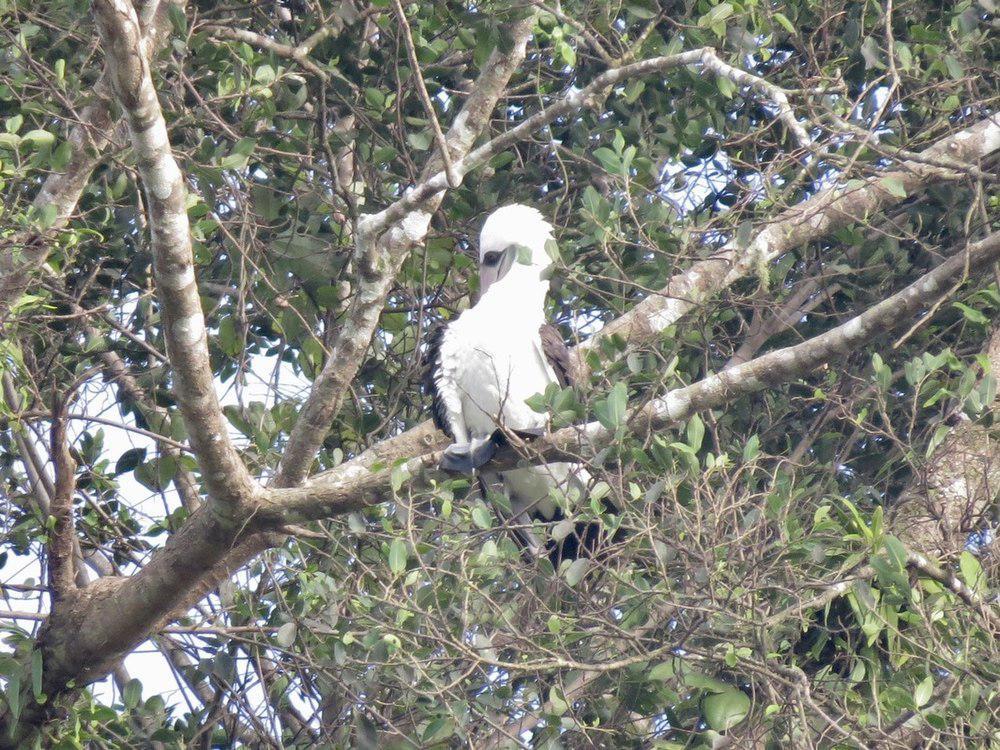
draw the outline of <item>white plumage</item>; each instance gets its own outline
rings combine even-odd
[[[532,410],[524,401],[557,381],[564,385],[568,379],[568,354],[558,335],[545,328],[544,300],[549,287],[548,274],[552,263],[547,246],[553,240],[551,227],[535,209],[518,204],[497,209],[485,222],[480,238],[480,275],[482,295],[478,302],[437,333],[432,341],[427,382],[434,398],[435,422],[455,440],[441,465],[471,471],[492,455],[491,437],[500,425],[512,431],[542,432],[548,429],[547,415]],[[485,485],[508,496],[516,523],[525,523],[531,518],[554,520],[562,515],[552,498],[574,487],[581,494],[589,478],[584,468],[568,463],[558,463],[501,472],[480,471]],[[540,546],[531,534],[521,534],[526,543],[538,553]]]

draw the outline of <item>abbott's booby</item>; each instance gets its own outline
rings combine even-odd
[[[524,402],[554,382],[563,387],[573,384],[569,353],[557,330],[545,321],[544,300],[549,288],[548,276],[553,263],[548,247],[553,240],[552,227],[535,208],[515,204],[496,209],[485,221],[479,242],[481,299],[454,320],[431,331],[425,355],[425,387],[432,397],[433,422],[454,441],[441,460],[442,469],[470,473],[489,461],[501,440],[499,426],[516,433],[538,435],[548,429],[548,415],[536,412]],[[562,462],[501,472],[480,471],[481,489],[498,490],[507,496],[522,541],[536,554],[545,549],[556,565],[561,559],[576,558],[581,545],[592,549],[599,539],[599,529],[593,524],[567,524],[559,538],[541,546],[527,527],[531,519],[557,522],[563,516],[550,491],[582,493],[590,477],[582,466]]]

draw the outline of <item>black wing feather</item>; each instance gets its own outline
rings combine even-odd
[[[557,328],[550,324],[543,324],[539,330],[543,354],[556,375],[557,380],[561,388],[575,386],[575,382],[570,353]]]
[[[432,326],[425,336],[425,349],[422,360],[423,369],[421,382],[424,392],[431,397],[431,408],[432,418],[435,426],[454,441],[454,436],[448,422],[447,413],[444,402],[439,393],[435,376],[437,370],[439,366],[440,348],[447,326],[443,320]]]

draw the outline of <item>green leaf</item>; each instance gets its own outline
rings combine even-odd
[[[433,140],[433,136],[430,130],[425,130],[414,132],[407,135],[406,139],[409,144],[414,150],[421,151],[427,150],[430,146]]]
[[[882,540],[888,554],[888,558],[892,561],[897,570],[901,571],[905,570],[907,555],[905,548],[901,541],[891,534],[886,534]]]
[[[5,692],[8,708],[14,725],[18,721],[23,705],[22,698],[20,693],[21,683],[21,678],[20,673],[15,673],[9,677]]]
[[[22,140],[40,147],[48,146],[55,142],[55,135],[45,130],[39,129],[35,129],[30,131],[23,136]]]
[[[880,185],[888,192],[892,195],[901,199],[907,197],[907,193],[902,183],[897,177],[891,176],[887,176],[881,180]]]
[[[554,686],[549,693],[549,700],[550,712],[555,715],[560,716],[566,713],[569,708],[569,704],[564,695],[562,690]]]
[[[64,170],[69,162],[72,155],[72,148],[69,141],[63,141],[53,152],[50,160],[50,164],[53,170],[60,171]]]
[[[123,690],[123,702],[128,709],[135,709],[141,700],[142,696],[142,684],[140,680],[133,678],[127,682]]]
[[[951,433],[951,427],[946,424],[942,424],[937,427],[928,444],[925,453],[925,457],[930,457],[934,451],[944,440]]]
[[[594,157],[599,161],[606,171],[613,173],[619,173],[621,170],[621,160],[618,154],[606,147],[599,147],[593,153]]]
[[[795,34],[796,32],[795,28],[789,19],[781,12],[775,12],[773,15],[774,19],[791,34]]]
[[[657,681],[665,681],[674,676],[675,672],[674,664],[672,660],[668,660],[660,663],[653,667],[648,673],[649,679]]]
[[[933,678],[929,675],[915,687],[913,696],[916,707],[919,708],[927,704],[933,693]]]
[[[689,672],[684,675],[684,683],[690,687],[701,688],[714,693],[721,693],[729,691],[732,689],[731,685],[713,677],[697,672]]]
[[[274,68],[270,65],[265,64],[257,68],[254,73],[254,79],[255,81],[264,85],[270,85],[275,81],[277,76]]]
[[[297,632],[297,626],[295,622],[286,622],[278,630],[276,634],[275,639],[279,646],[285,648],[289,648],[294,642]]]
[[[32,688],[33,694],[36,700],[40,699],[42,695],[43,659],[41,651],[37,649],[33,649],[31,656],[31,666]]]
[[[704,716],[710,727],[720,732],[727,731],[744,719],[749,711],[751,703],[750,698],[741,691],[733,689],[704,698]]]
[[[400,575],[406,568],[408,554],[406,541],[400,538],[395,538],[390,545],[388,560],[390,569],[394,575]]]
[[[694,414],[688,422],[686,431],[687,443],[695,452],[701,448],[705,432],[705,427],[703,422],[698,414]]]
[[[446,738],[454,734],[454,723],[450,717],[438,717],[429,723],[423,733],[422,737],[423,743],[437,743]]]
[[[551,261],[557,264],[561,262],[561,257],[558,244],[554,239],[550,239],[545,242],[544,248]]]
[[[115,470],[115,475],[118,476],[132,471],[145,460],[147,450],[144,446],[137,448],[132,448],[124,452],[119,458],[116,463]]]
[[[566,569],[564,576],[567,583],[570,587],[574,587],[583,580],[591,566],[591,559],[582,557],[573,561]]]
[[[953,306],[959,309],[967,320],[978,325],[987,326],[990,321],[983,313],[960,302],[954,302]]]
[[[378,89],[370,87],[365,89],[364,94],[365,99],[369,106],[380,110],[383,109],[385,102],[385,94]]]
[[[390,472],[390,482],[393,492],[397,493],[409,478],[409,472],[404,462],[400,462],[393,466]]]
[[[485,506],[480,504],[473,507],[471,515],[474,524],[481,529],[488,529],[492,527],[492,516]]]
[[[986,580],[984,571],[979,560],[972,554],[968,551],[963,551],[960,556],[959,561],[959,566],[963,580],[968,587],[979,595],[985,593],[986,585]]]
[[[168,16],[175,33],[180,36],[186,35],[187,31],[187,19],[181,6],[174,3],[168,3],[167,8]]]
[[[724,21],[732,15],[734,10],[733,6],[727,2],[723,2],[713,8],[698,20],[698,26],[705,28],[714,26]]]
[[[614,385],[607,398],[597,404],[603,406],[603,418],[598,414],[600,420],[604,426],[610,430],[614,430],[623,423],[626,415],[628,394],[626,384],[620,380]]]

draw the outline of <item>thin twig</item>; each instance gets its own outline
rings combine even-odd
[[[402,35],[412,70],[412,76],[423,106],[430,121],[436,143],[440,151],[449,186],[454,188],[461,184],[461,178],[455,171],[447,143],[434,109],[433,103],[426,88],[412,37],[412,32],[400,0],[394,0],[395,9],[400,23]]]

